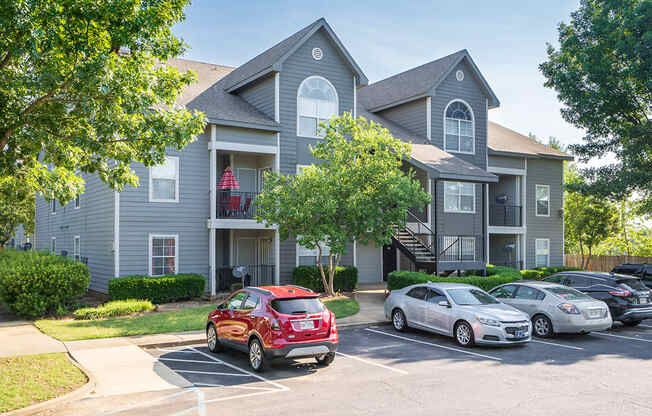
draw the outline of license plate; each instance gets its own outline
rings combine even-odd
[[[647,304],[649,301],[650,300],[646,297],[640,297],[639,299],[639,303],[642,304]]]
[[[314,329],[314,324],[312,320],[309,320],[305,321],[299,321],[299,327],[301,330],[305,330]]]
[[[525,335],[525,331],[516,331],[515,333],[515,337],[520,338],[524,337]]]
[[[588,312],[589,318],[599,318],[600,316],[600,310],[589,310],[589,314]]]

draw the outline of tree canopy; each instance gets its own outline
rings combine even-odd
[[[26,234],[33,234],[34,230],[35,198],[34,192],[19,179],[11,177],[0,177],[0,247],[4,245],[11,237],[14,233],[18,225],[22,224]]]
[[[151,166],[162,162],[166,146],[181,149],[203,131],[205,120],[203,115],[174,105],[176,98],[195,78],[191,72],[182,73],[161,63],[183,53],[186,45],[171,33],[170,27],[184,18],[183,9],[190,0],[13,0],[0,2],[0,177],[4,180],[19,179],[25,186],[46,196],[66,202],[82,191],[84,183],[80,173],[95,173],[114,189],[121,190],[125,184],[138,185],[138,179],[128,166],[135,161]]]
[[[570,123],[586,131],[582,144],[572,145],[569,149],[583,161],[602,158],[609,153],[615,154],[617,163],[585,169],[581,172],[588,180],[571,186],[575,189],[601,197],[624,199],[634,191],[641,193],[643,200],[640,211],[652,213],[652,74],[652,3],[648,0],[581,0],[579,9],[571,14],[571,22],[559,24],[559,49],[547,44],[548,61],[541,64],[540,69],[547,80],[544,85],[557,91],[559,100],[566,106],[561,110],[562,117]]]
[[[379,246],[389,243],[395,226],[405,224],[407,208],[426,204],[429,197],[415,178],[413,172],[404,173],[400,168],[404,160],[409,158],[411,145],[396,139],[381,125],[361,118],[355,119],[347,113],[323,125],[326,132],[325,139],[310,149],[317,163],[305,169],[298,175],[278,175],[272,172],[266,176],[262,193],[258,196],[258,221],[277,225],[281,239],[294,238],[301,246],[319,251],[316,261],[322,276],[324,287],[329,294],[333,294],[333,281],[335,270],[347,248],[354,240],[362,244],[374,243]],[[328,281],[321,259],[325,246],[329,248]]]

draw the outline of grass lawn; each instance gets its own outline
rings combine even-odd
[[[355,299],[349,298],[342,298],[325,301],[324,304],[329,310],[334,313],[336,318],[341,318],[349,316],[358,313],[360,308],[358,303]]]
[[[0,358],[0,408],[0,413],[21,408],[65,394],[86,383],[88,378],[82,371],[71,363],[64,353],[54,353],[50,354],[42,354]]]
[[[59,340],[65,341],[114,337],[187,331],[204,329],[208,313],[215,307],[211,305],[170,312],[159,312],[131,317],[119,317],[100,320],[83,321],[79,320],[67,320],[45,319],[36,321],[35,324],[42,332]]]

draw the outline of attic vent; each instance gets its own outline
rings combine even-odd
[[[457,70],[456,73],[456,79],[461,82],[464,78],[464,72],[461,70]]]
[[[314,59],[319,61],[320,60],[323,58],[323,51],[319,48],[317,47],[312,49],[312,56]]]

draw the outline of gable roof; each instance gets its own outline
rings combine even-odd
[[[489,154],[526,157],[537,157],[567,160],[574,160],[574,157],[566,153],[557,150],[549,146],[536,142],[528,137],[496,123],[488,121],[488,148]]]
[[[330,26],[323,17],[314,22],[275,45],[234,70],[226,79],[224,87],[228,92],[233,92],[242,87],[271,72],[276,72],[280,71],[282,62],[289,56],[319,29],[324,29],[357,76],[358,85],[366,85],[368,81],[365,75],[341,42]]]
[[[183,72],[191,70],[197,74],[197,81],[186,87],[178,98],[176,104],[192,110],[196,109],[203,112],[211,123],[241,127],[248,127],[269,130],[279,130],[279,124],[261,112],[242,98],[224,91],[224,77],[230,73],[235,68],[184,59],[175,58],[166,62],[166,65],[174,67]]]
[[[368,110],[374,112],[426,96],[432,89],[437,87],[460,62],[466,59],[489,98],[489,108],[499,107],[500,102],[469,55],[468,51],[464,49],[433,61],[369,85],[359,91],[359,98]]]

